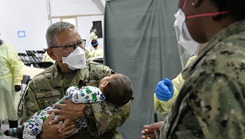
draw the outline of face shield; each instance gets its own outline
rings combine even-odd
[[[177,26],[174,26],[175,30],[175,31],[177,42],[178,49],[181,63],[181,66],[183,70],[188,60],[191,56],[187,51],[188,50],[184,49],[184,47],[178,43],[180,41],[179,37],[180,39],[180,32]]]
[[[175,15],[176,20],[175,20],[174,24],[176,36],[178,47],[181,63],[182,69],[184,68],[188,60],[192,55],[196,55],[199,49],[199,43],[193,40],[189,33],[189,32],[185,23],[185,19],[186,20],[184,12],[180,9],[179,9],[177,13]]]

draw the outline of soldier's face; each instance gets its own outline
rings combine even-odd
[[[81,39],[80,36],[76,30],[72,29],[67,29],[63,31],[56,35],[55,39],[56,41],[56,46],[64,46],[68,44],[72,43],[76,44],[78,40],[79,41]],[[63,48],[54,48],[50,50],[52,51],[56,61],[57,61],[58,65],[62,68],[66,68],[69,69],[67,65],[68,64],[63,64],[62,59],[62,57],[64,57],[68,56],[71,52],[72,51],[69,51]]]

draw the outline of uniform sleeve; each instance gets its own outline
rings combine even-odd
[[[99,136],[105,133],[106,132],[115,130],[116,128],[121,126],[127,119],[129,116],[131,109],[131,101],[124,105],[125,106],[118,107],[114,105],[106,103],[107,102],[96,103],[92,104],[93,112],[96,123],[96,125],[97,131],[93,131],[97,133],[93,133],[91,134],[96,134]],[[91,129],[88,130],[92,131]]]
[[[174,136],[176,138],[209,138],[244,138],[245,120],[245,113],[244,109],[245,103],[244,95],[245,89],[244,84],[237,82],[233,79],[221,74],[209,74],[211,75],[199,76],[194,78],[187,83],[181,90],[180,94],[185,96],[180,99],[180,101],[178,97],[176,104],[177,108],[171,109],[171,114],[177,114],[172,116],[172,120],[163,127],[165,131],[170,131],[168,135]],[[160,133],[165,137],[166,132]]]
[[[207,79],[198,83],[201,84],[200,88],[198,92],[194,92],[188,97],[189,104],[193,109],[195,116],[197,119],[199,124],[202,128],[203,133],[206,138],[217,138],[217,136],[220,138],[244,138],[245,120],[245,113],[244,109],[245,103],[244,94],[245,90],[244,89],[244,85],[241,84],[228,77],[219,75],[214,76],[210,75],[210,76],[205,78]],[[201,101],[198,105],[197,100]],[[197,97],[195,100],[195,95]]]
[[[8,62],[9,60],[9,65],[11,66],[12,74],[13,72],[13,77],[14,85],[21,85],[21,81],[23,77],[23,63],[20,61],[18,56],[15,50],[13,49],[15,48],[9,47],[9,49],[8,53],[9,57]]]
[[[86,85],[93,86],[97,86],[98,88],[99,82],[103,77],[104,77],[112,75],[110,74],[114,74],[117,72],[115,72],[107,66],[105,66],[105,65],[94,62],[90,62],[89,66],[90,65],[89,73],[90,83]]]
[[[183,78],[182,77],[181,72],[176,78],[172,80],[174,87],[174,94],[172,98],[167,101],[163,101],[158,99],[156,96],[155,92],[154,95],[154,105],[155,111],[162,114],[169,111],[169,110],[177,97],[179,93],[179,91],[182,86],[184,82]]]
[[[182,76],[182,73],[180,73],[177,77],[172,80],[173,86],[174,84],[174,94],[172,98],[167,101],[162,101],[158,99],[157,98],[155,92],[154,95],[154,105],[155,111],[159,113],[163,113],[168,112],[171,107],[175,101],[179,93],[179,91],[184,83],[184,80]],[[196,56],[193,56],[189,58],[187,62],[186,67],[196,59]]]
[[[162,101],[157,98],[155,92],[154,95],[154,105],[155,111],[161,114],[163,114],[167,112],[168,112],[172,105],[175,101],[177,96],[178,96],[179,92],[174,86],[174,94],[172,98],[167,101]]]

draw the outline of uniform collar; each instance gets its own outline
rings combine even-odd
[[[63,87],[64,85],[64,76],[60,71],[57,63],[56,61],[53,68],[52,77],[54,77],[50,79],[51,85],[54,87]],[[78,84],[80,81],[85,79],[86,74],[88,71],[88,66],[85,66],[84,68],[80,70],[76,70],[76,72],[72,80],[69,85],[70,86],[74,85],[78,85]]]
[[[245,20],[237,22],[236,22],[230,25],[229,26],[218,33],[209,41],[207,45],[200,54],[190,65],[186,67],[182,73],[182,76],[185,80],[191,76],[191,73],[193,73],[196,66],[208,52],[212,50],[212,48],[216,46],[217,44],[221,42],[225,39],[234,34],[237,34],[243,31],[245,31]]]

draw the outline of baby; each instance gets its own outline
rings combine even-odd
[[[112,74],[111,76],[105,77],[101,80],[99,84],[99,88],[92,86],[85,86],[80,88],[80,90],[77,86],[73,86],[69,87],[66,91],[66,94],[62,99],[55,103],[56,104],[62,104],[64,99],[70,99],[72,102],[77,103],[97,103],[103,101],[108,101],[108,102],[118,106],[121,106],[133,99],[133,92],[132,85],[130,80],[127,76],[120,74]],[[12,136],[22,138],[22,133],[23,135],[23,139],[36,139],[36,137],[42,130],[42,125],[45,120],[49,116],[48,111],[55,110],[54,106],[53,105],[37,112],[26,122],[20,127],[18,128],[13,128],[4,132],[4,134],[8,136]],[[81,118],[80,120],[79,118],[77,129],[74,133],[75,133],[82,129],[87,127],[87,122],[85,118]]]

